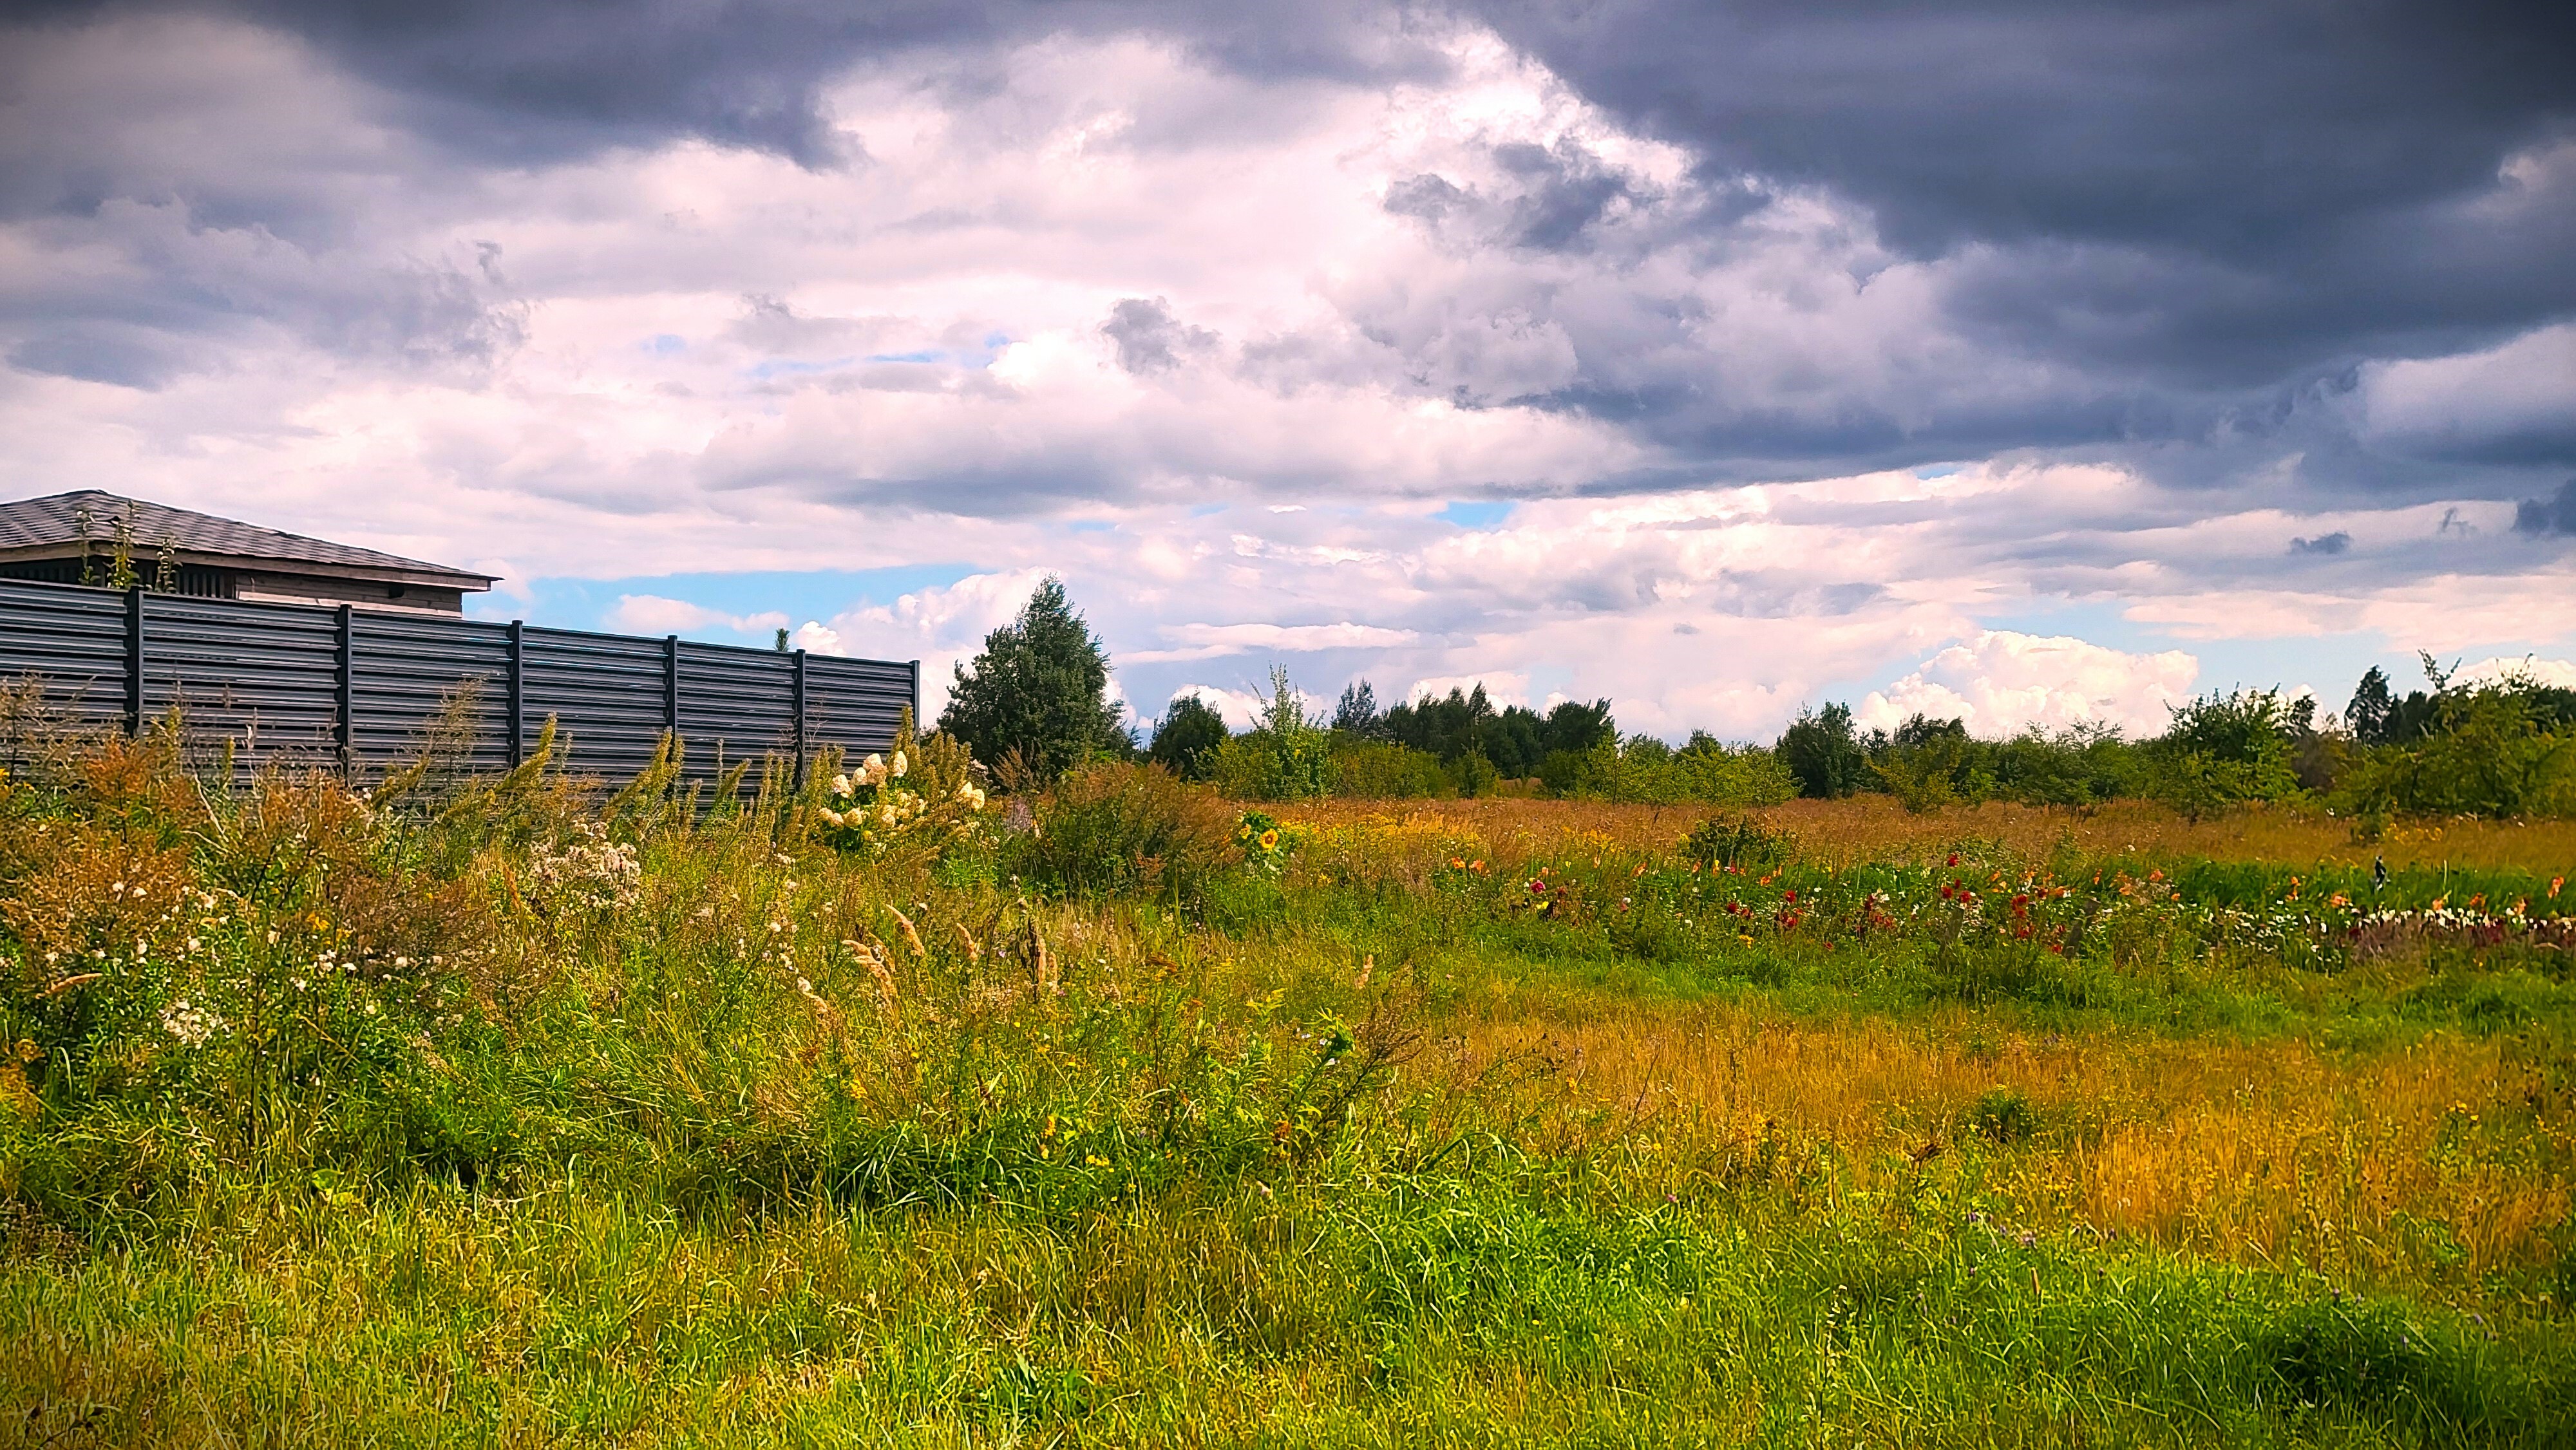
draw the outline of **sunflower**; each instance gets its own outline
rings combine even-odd
[[[1263,831],[1259,839],[1259,844],[1265,853],[1276,849],[1280,839],[1279,832],[1275,829]]]

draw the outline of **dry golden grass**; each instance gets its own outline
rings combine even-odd
[[[2442,1282],[2464,1290],[2490,1274],[2545,1269],[2570,1209],[2576,1123],[2532,1091],[2532,1074],[2494,1043],[2440,1036],[2381,1053],[2336,1057],[2298,1043],[2168,1039],[2133,1034],[1981,1038],[1994,1024],[1966,1009],[1907,1021],[1791,1022],[1738,1007],[1639,1005],[1571,1024],[1504,1012],[1472,1029],[1465,1051],[1484,1062],[1522,1056],[1550,1063],[1554,1144],[1614,1153],[1676,1193],[1777,1142],[1832,1149],[1862,1191],[1898,1191],[1976,1160],[1978,1180],[2030,1225],[2128,1235],[2241,1262],[2303,1265],[2385,1282]],[[1973,1120],[1979,1099],[1997,1088],[2023,1097],[2037,1120],[2031,1140],[2011,1147],[1984,1141]]]
[[[1994,840],[2018,851],[2041,853],[2066,840],[2085,854],[2139,853],[2306,864],[2320,862],[2365,867],[2382,855],[2393,869],[2418,864],[2560,872],[2576,864],[2576,821],[2501,822],[2469,820],[2400,824],[2375,843],[2355,842],[2347,821],[2315,812],[2263,807],[2194,823],[2151,802],[2120,802],[2084,812],[1994,802],[1924,815],[1907,814],[1891,797],[1865,796],[1836,801],[1800,800],[1748,812],[1758,821],[1793,831],[1806,855],[1837,862],[1925,856],[1963,839]],[[1541,855],[1587,843],[1634,849],[1671,848],[1703,817],[1728,813],[1702,806],[1658,806],[1515,798],[1410,802],[1332,801],[1273,808],[1285,819],[1322,827],[1371,827],[1477,843],[1506,856]]]

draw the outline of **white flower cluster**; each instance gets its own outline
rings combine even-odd
[[[189,1048],[200,1046],[225,1027],[225,1021],[212,1011],[192,1004],[182,997],[171,1002],[162,1009],[160,1020],[163,1028]]]
[[[871,753],[855,773],[837,774],[830,783],[831,793],[839,805],[818,808],[818,817],[828,826],[870,833],[890,833],[931,813],[935,804],[922,794],[894,784],[908,775],[910,764],[904,751],[896,750],[890,759]],[[960,784],[954,797],[970,811],[982,811],[986,794],[970,780]]]
[[[561,901],[599,909],[631,904],[641,892],[641,867],[633,844],[609,841],[606,825],[596,822],[576,822],[574,828],[576,839],[561,850],[541,848],[536,855],[532,876],[542,892]]]

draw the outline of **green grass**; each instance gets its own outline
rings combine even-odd
[[[695,821],[635,792],[603,804],[541,775],[404,809],[361,811],[327,786],[274,781],[241,799],[199,793],[154,760],[111,757],[78,786],[0,785],[0,1036],[27,1044],[0,1089],[0,1443],[79,1444],[2562,1445],[2576,1440],[2576,1270],[2565,1213],[2576,1143],[2576,1012],[2564,950],[2526,928],[2444,924],[2381,942],[2264,863],[2183,861],[2148,882],[2067,854],[1707,875],[1673,852],[1586,849],[1468,869],[1396,835],[1294,852],[1284,874],[1222,869],[1184,894],[1047,901],[1019,888],[1009,845],[870,862],[821,849],[789,796]]]

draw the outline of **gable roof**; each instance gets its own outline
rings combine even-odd
[[[130,518],[132,546],[139,560],[148,560],[166,543],[183,562],[215,564],[281,564],[299,567],[288,571],[404,582],[476,590],[490,588],[496,577],[344,544],[297,535],[203,513],[90,489],[0,504],[0,561],[15,557],[55,557],[82,540],[81,512],[87,509],[92,552],[103,555],[111,548],[118,522]]]

